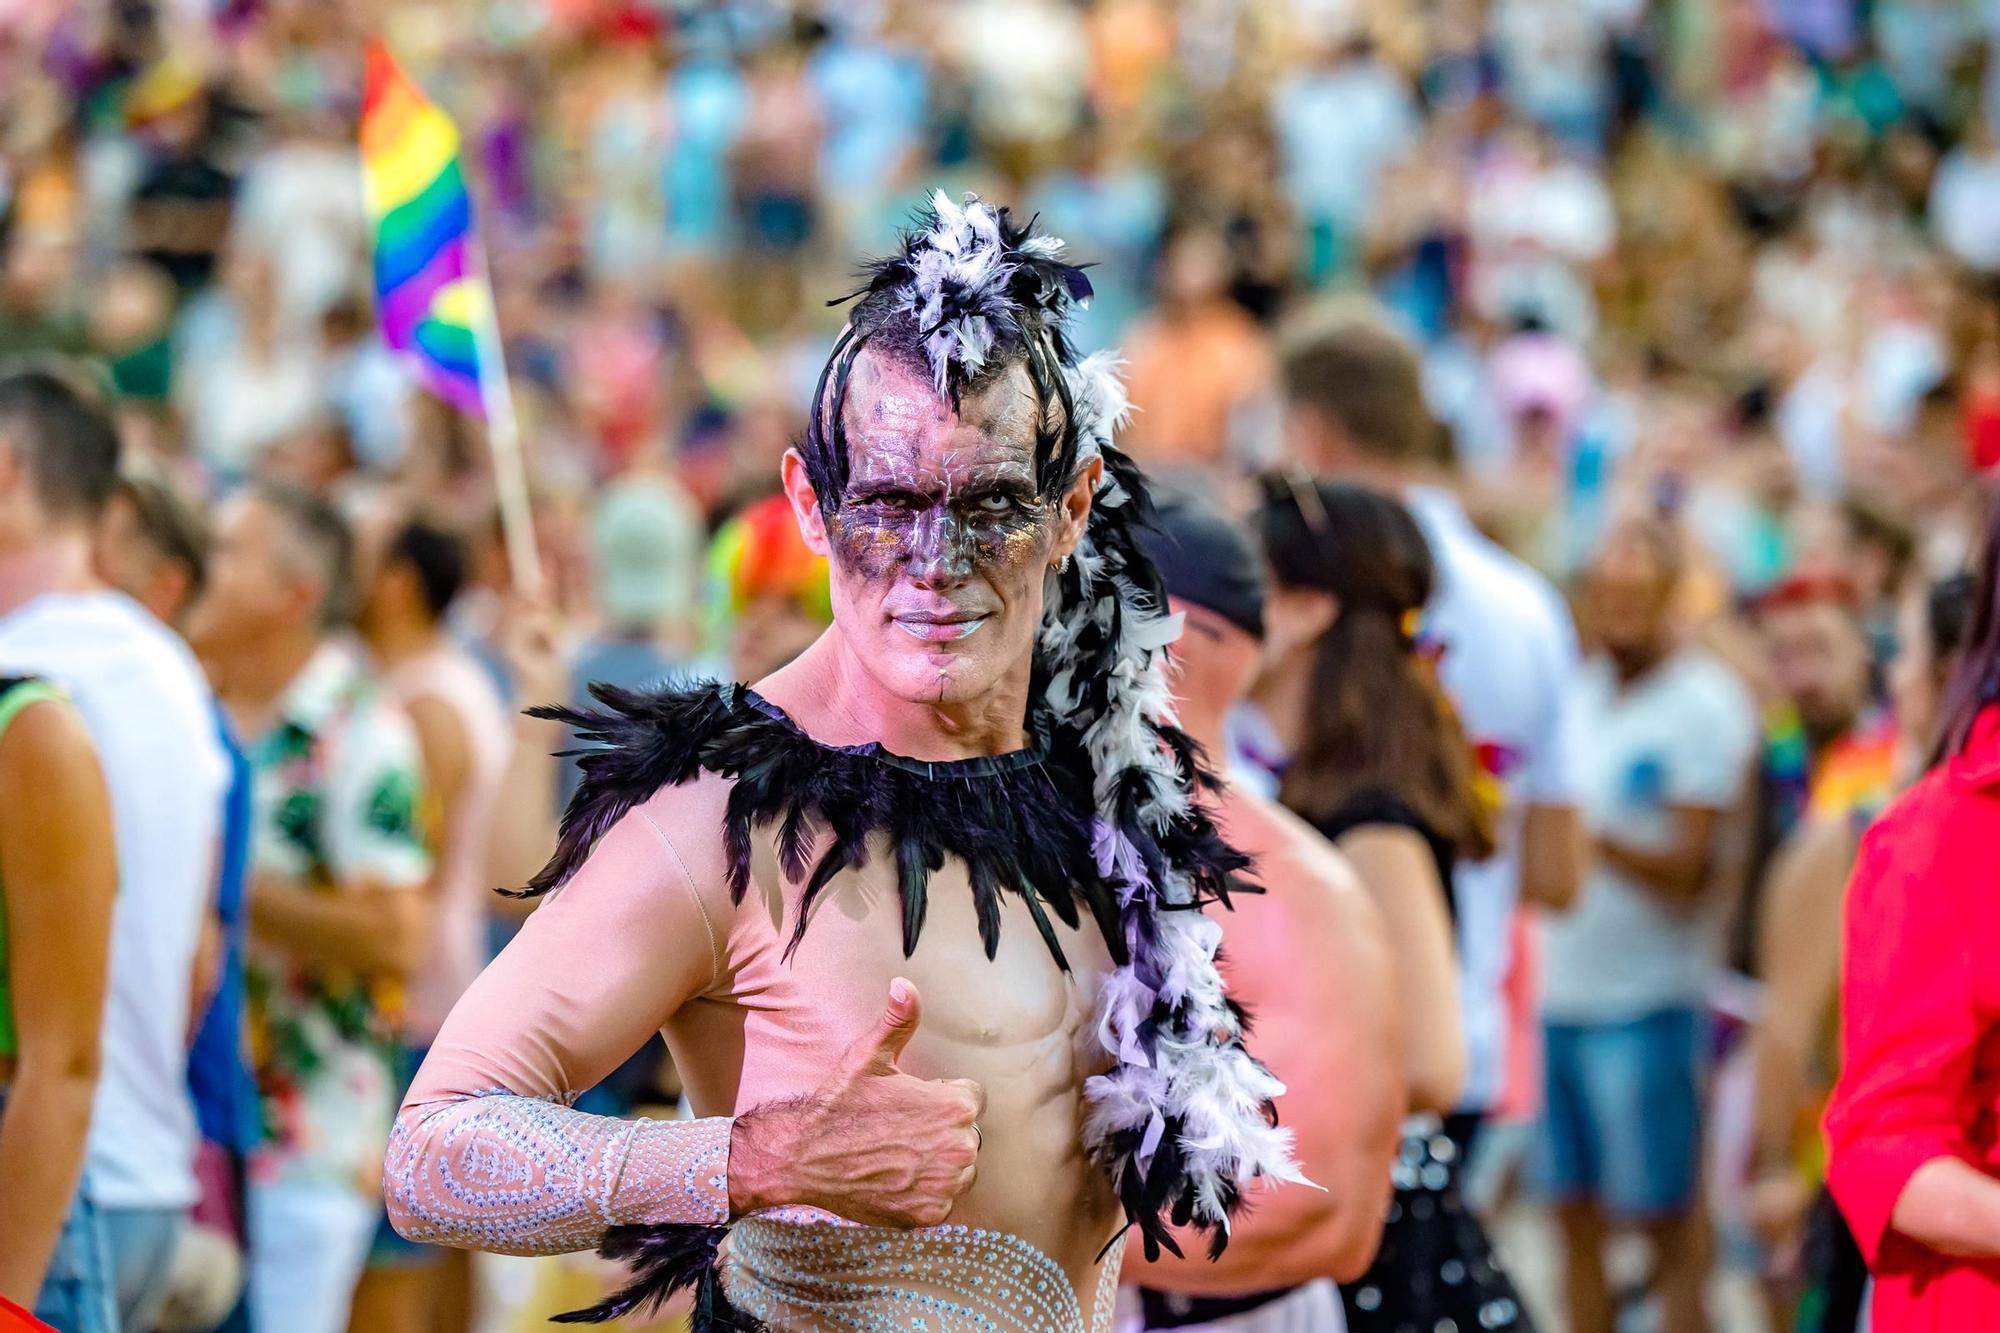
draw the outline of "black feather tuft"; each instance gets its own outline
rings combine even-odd
[[[979,933],[986,956],[991,959],[997,956],[1000,925],[1000,893],[995,874],[991,866],[983,860],[969,865],[970,886],[973,897]],[[1059,944],[1055,951],[1060,959]]]
[[[809,810],[803,802],[795,801],[786,812],[780,831],[778,844],[780,867],[787,881],[797,883],[804,878],[808,870],[812,839],[812,829]]]
[[[551,1323],[602,1323],[631,1314],[656,1310],[680,1291],[694,1289],[695,1307],[689,1333],[768,1333],[766,1325],[732,1306],[721,1289],[716,1273],[715,1258],[727,1227],[683,1226],[620,1226],[609,1228],[597,1252],[604,1258],[629,1264],[634,1274],[624,1286],[590,1308],[553,1315]]]
[[[816,902],[825,889],[839,873],[858,861],[846,841],[837,837],[823,854],[802,890],[797,907],[793,934],[786,947],[784,957],[789,963],[802,941]]]
[[[927,884],[930,873],[923,841],[915,829],[904,831],[897,844],[898,881],[902,912],[902,939],[904,955],[908,958],[914,954],[927,911]]]

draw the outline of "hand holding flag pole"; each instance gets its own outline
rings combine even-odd
[[[481,365],[493,367],[493,373],[481,375],[481,390],[485,405],[489,447],[509,564],[516,589],[532,599],[542,593],[543,579],[510,383],[505,371],[503,346],[489,282],[483,318],[478,324]],[[483,247],[480,252],[482,278],[485,272]]]
[[[453,407],[484,419],[511,569],[516,588],[532,596],[540,592],[542,580],[517,425],[490,282],[460,162],[460,137],[454,123],[405,76],[380,40],[368,42],[360,141],[366,199],[374,236],[374,272],[378,324],[386,344],[405,359],[428,389]]]

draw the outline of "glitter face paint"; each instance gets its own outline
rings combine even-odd
[[[836,620],[859,636],[871,669],[904,698],[946,701],[979,693],[1012,671],[1026,671],[1042,609],[1043,590],[1063,512],[1060,504],[1037,495],[1034,451],[1038,406],[1026,368],[1017,367],[977,392],[963,394],[957,413],[921,372],[879,361],[863,351],[846,394],[846,434],[852,454],[847,488],[827,518]]]

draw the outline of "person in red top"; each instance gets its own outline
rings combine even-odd
[[[1980,571],[1974,625],[1942,709],[1938,759],[1931,771],[1889,807],[1864,838],[1845,905],[1845,952],[1841,988],[1842,1070],[1824,1117],[1830,1152],[1828,1184],[1876,1278],[1872,1327],[1882,1333],[2000,1329],[2000,951],[2000,891],[1994,882],[1992,850],[2000,841],[2000,527],[1997,510]]]

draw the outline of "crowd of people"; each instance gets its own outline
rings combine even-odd
[[[483,1266],[395,1235],[379,1182],[392,1115],[461,993],[536,906],[486,892],[535,880],[586,772],[565,721],[519,710],[672,681],[763,681],[820,639],[838,600],[779,476],[804,434],[858,255],[883,254],[932,190],[977,192],[1067,240],[1093,294],[1069,333],[1079,352],[1118,348],[1134,410],[1118,441],[1159,486],[1184,726],[1226,773],[1231,834],[1328,890],[1283,931],[1231,919],[1228,949],[1294,961],[1235,972],[1289,1082],[1351,1104],[1306,1113],[1301,1156],[1349,1191],[1271,1214],[1343,1256],[1323,1273],[1288,1268],[1254,1233],[1220,1265],[1129,1258],[1148,1328],[1241,1318],[1240,1297],[1323,1277],[1298,1326],[1704,1330],[1717,1322],[1713,1273],[1751,1274],[1764,1328],[1854,1329],[1871,1267],[1920,1305],[1928,1252],[1993,1255],[1979,1184],[1927,1170],[1937,1154],[1985,1160],[1928,1122],[1883,1149],[1917,1073],[1969,1078],[1980,1041],[1942,1017],[1979,985],[1978,900],[1911,911],[1915,883],[1982,835],[1951,787],[1991,742],[1964,674],[1992,649],[1993,609],[1974,577],[2000,443],[2000,74],[1987,7],[1955,0],[1423,0],[959,0],[955,3],[249,2],[0,7],[0,697],[0,1291],[62,1328],[452,1329],[588,1304],[608,1285],[597,1265]],[[525,451],[545,588],[514,587],[481,425],[434,400],[375,336],[356,132],[363,38],[380,36],[460,125]],[[670,1114],[684,1087],[657,1036],[577,1101],[603,1115]],[[1517,1205],[1550,1211],[1560,1282],[1514,1272],[1488,1224]],[[1868,831],[1912,783],[1934,814],[1923,834]],[[1922,975],[1928,1016],[1890,1004]],[[1904,1215],[1913,1171],[1933,1212]]]

